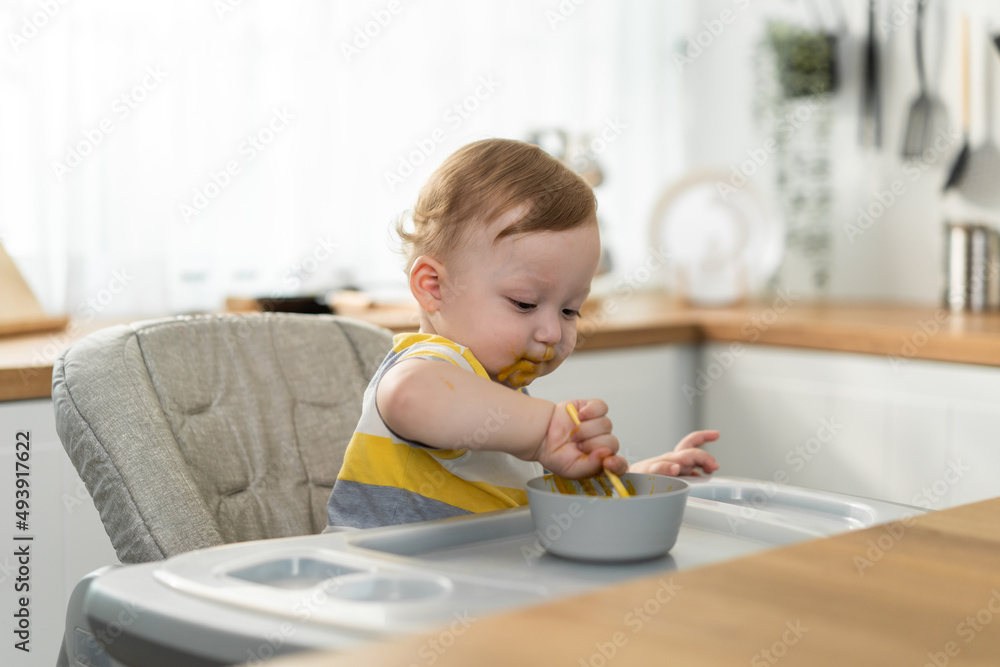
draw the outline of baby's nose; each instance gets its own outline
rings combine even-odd
[[[554,346],[561,340],[562,332],[558,315],[544,314],[539,320],[537,324],[535,335],[536,340],[548,346]]]

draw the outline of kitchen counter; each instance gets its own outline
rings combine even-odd
[[[695,570],[636,580],[583,596],[446,628],[436,634],[408,637],[340,655],[322,652],[303,654],[270,663],[277,667],[434,664],[439,665],[565,665],[569,666],[640,665],[801,665],[996,665],[1000,650],[1000,571],[996,566],[1000,548],[1000,498],[828,538],[806,542]]]
[[[103,319],[105,320],[71,321],[65,329],[40,333],[13,335],[0,337],[0,402],[51,397],[52,371],[54,361],[66,347],[89,334],[107,327],[132,321],[132,319]]]
[[[706,341],[771,345],[961,363],[1000,366],[1000,314],[952,314],[942,308],[870,304],[811,304],[784,293],[770,301],[720,308],[690,308],[661,293],[635,291],[590,300],[579,325],[578,350],[608,349],[640,345],[701,342]],[[52,364],[62,349],[92,331],[128,320],[96,320],[84,324],[72,322],[64,332],[0,337],[0,401],[46,398],[50,395]],[[413,331],[417,326],[416,311],[412,307],[396,306],[352,310],[345,313],[397,331]]]

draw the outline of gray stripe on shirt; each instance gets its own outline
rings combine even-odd
[[[385,526],[466,515],[473,512],[399,488],[341,480],[337,480],[328,504],[328,522],[330,526],[361,528]]]

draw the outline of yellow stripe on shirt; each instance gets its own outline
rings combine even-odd
[[[387,438],[356,432],[351,441],[339,479],[373,485],[398,488],[472,512],[483,512],[527,505],[527,493],[522,489],[510,488],[482,482],[465,480],[445,469],[434,458],[432,452],[394,442]]]
[[[412,347],[422,345],[432,345],[447,348],[463,358],[477,375],[489,379],[489,374],[468,348],[436,334],[418,333],[403,333],[394,335],[393,342],[393,352],[397,353]],[[414,350],[413,355],[418,356],[423,356],[439,358],[455,363],[454,360],[432,350]],[[411,354],[406,354],[403,358],[408,358]]]

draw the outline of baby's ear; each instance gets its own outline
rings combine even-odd
[[[439,309],[442,302],[441,281],[443,267],[439,261],[427,256],[419,256],[413,263],[409,276],[409,283],[411,292],[417,301],[421,309],[427,312],[435,312]]]

